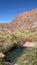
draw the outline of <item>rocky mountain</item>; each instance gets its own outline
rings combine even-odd
[[[0,24],[0,30],[8,30],[6,31],[11,30],[13,30],[11,31],[16,30],[23,31],[27,30],[32,31],[37,31],[37,8],[35,9],[21,13],[17,15],[11,23],[7,24]]]
[[[17,15],[13,21],[13,22],[10,23],[10,27],[12,30],[16,30],[25,31],[25,30],[36,31],[37,29],[37,9],[36,9],[29,11],[21,13],[22,14]]]

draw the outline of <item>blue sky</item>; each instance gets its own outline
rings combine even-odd
[[[33,9],[37,8],[37,0],[0,0],[0,23],[8,23],[14,19],[16,15],[22,12],[23,12]]]

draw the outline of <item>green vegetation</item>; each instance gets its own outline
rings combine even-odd
[[[2,59],[0,57],[0,65],[2,65]]]
[[[32,33],[28,31],[23,32],[17,31],[15,31],[10,34],[5,34],[4,32],[0,31],[0,51],[4,52],[8,50],[12,47],[17,44],[18,45],[24,45],[22,44],[26,42],[25,41],[27,38],[33,40],[31,41],[37,42],[37,32]]]

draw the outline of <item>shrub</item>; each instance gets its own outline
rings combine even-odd
[[[18,31],[14,31],[13,33],[12,31],[12,41],[13,43],[18,45],[22,45],[25,39],[25,37],[23,33]]]

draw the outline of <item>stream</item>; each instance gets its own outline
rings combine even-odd
[[[14,47],[14,48],[7,52],[6,55],[5,59],[7,62],[11,62],[16,63],[21,55],[24,49],[25,51],[25,48],[23,47],[18,48]]]

